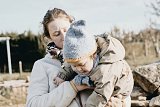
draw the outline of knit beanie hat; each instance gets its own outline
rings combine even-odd
[[[94,54],[95,53],[97,49],[97,45],[96,42],[95,37],[88,32],[86,28],[86,22],[84,20],[81,20],[77,21],[72,24],[71,25],[67,32],[64,40],[63,51],[63,56],[65,61],[70,62],[75,62],[81,59],[82,58],[84,58]]]

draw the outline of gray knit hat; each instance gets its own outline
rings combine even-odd
[[[94,54],[97,49],[97,45],[96,42],[95,37],[88,32],[86,28],[86,22],[84,20],[81,20],[74,22],[70,27],[67,32],[64,40],[63,50],[63,54],[64,60],[67,60],[65,61],[70,62],[81,59],[81,58],[89,56],[93,54]]]

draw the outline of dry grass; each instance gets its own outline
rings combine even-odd
[[[1,107],[25,107],[25,104],[19,104],[15,105],[8,105],[0,106]]]
[[[152,56],[154,57],[150,57],[140,56],[142,57],[138,57],[134,59],[127,59],[127,61],[131,67],[132,68],[133,68],[143,65],[149,64],[160,61],[160,58],[158,57],[156,57]]]
[[[131,68],[135,68],[135,67],[148,64],[153,63],[159,61],[160,61],[160,57],[156,57],[154,47],[152,46],[151,45],[148,51],[148,56],[145,56],[144,44],[139,42],[135,43],[127,43],[123,46],[125,46],[126,54],[126,59],[129,64],[131,67]]]
[[[0,87],[0,107],[25,107],[26,100],[27,88],[23,87],[16,87],[18,88],[10,87]],[[21,75],[18,73],[13,73],[12,75],[6,74],[0,74],[0,82],[3,83],[3,81],[12,80],[19,80],[24,79],[22,80],[27,80],[27,76],[30,76],[30,73],[22,73],[22,75]]]
[[[23,72],[21,76],[19,73],[13,73],[12,75],[6,74],[0,74],[0,82],[6,81],[9,80],[21,80],[19,79],[27,80],[27,76],[30,76],[30,72]]]

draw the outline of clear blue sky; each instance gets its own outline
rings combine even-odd
[[[148,27],[149,23],[149,17],[146,15],[148,10],[145,5],[145,4],[147,0],[0,0],[0,32],[4,32],[8,31],[9,32],[14,31],[19,33],[23,33],[25,30],[29,30],[29,29],[35,33],[41,32],[42,31],[42,27],[40,23],[42,21],[43,17],[48,9],[51,9],[55,7],[64,9],[65,10],[70,14],[74,16],[77,19],[82,19],[86,20],[91,33],[96,34],[102,33],[106,31],[110,31],[114,26],[117,26],[128,31],[138,31],[145,28],[146,27]]]

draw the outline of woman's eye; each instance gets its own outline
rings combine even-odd
[[[59,36],[60,34],[59,30],[58,32],[54,33],[53,36]]]

